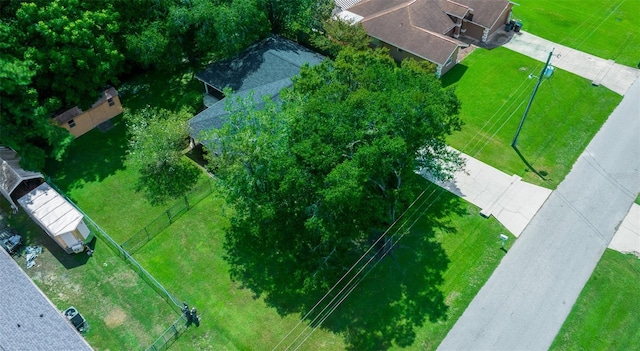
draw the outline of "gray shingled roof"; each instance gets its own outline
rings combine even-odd
[[[37,172],[27,171],[21,168],[19,164],[20,162],[20,158],[14,150],[6,147],[0,146],[0,192],[10,203],[13,207],[17,207],[11,198],[10,195],[23,180],[43,178],[42,174]]]
[[[2,301],[0,305],[0,350],[7,351],[40,350],[45,351],[60,351],[93,350],[83,338],[37,287],[10,256],[4,250],[0,249],[0,297]]]
[[[195,116],[190,121],[190,135],[197,140],[201,140],[200,132],[221,128],[226,121],[227,116],[230,112],[234,112],[232,105],[229,112],[226,97]],[[241,91],[232,95],[232,99],[239,97],[243,99],[253,93],[253,99],[256,107],[261,108],[264,103],[261,97],[268,96],[274,100],[278,99],[281,90],[291,86],[292,82],[290,78],[285,78],[274,82],[260,86],[254,89]]]
[[[314,65],[323,61],[324,57],[296,43],[278,36],[272,36],[251,46],[234,59],[221,61],[210,65],[204,70],[196,75],[196,78],[212,86],[221,91],[228,86],[234,91],[238,92],[251,89],[286,78],[296,75],[304,64]]]
[[[291,78],[299,73],[302,66],[308,64],[312,66],[321,63],[325,57],[296,43],[278,36],[273,36],[251,46],[234,59],[217,62],[209,66],[203,71],[196,75],[197,79],[219,90],[229,87],[234,91],[233,97],[245,97],[252,91],[254,101],[259,108],[263,104],[262,97],[267,96],[276,101],[281,90],[292,85]],[[226,97],[190,119],[190,134],[194,139],[199,140],[202,132],[222,127],[228,115]]]

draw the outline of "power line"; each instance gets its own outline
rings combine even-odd
[[[412,202],[408,208],[404,210],[400,216],[389,226],[365,252],[349,269],[327,292],[312,308],[308,313],[303,316],[299,322],[285,336],[273,349],[274,351],[304,320],[308,318],[311,314],[331,293],[358,265],[385,236],[405,215],[420,199],[428,189],[428,187],[426,187],[417,198]],[[431,197],[437,188],[435,188],[428,197]]]
[[[371,256],[368,260],[339,292],[309,324],[289,345],[286,349],[287,350],[301,338],[306,332],[307,336],[300,341],[295,349],[299,348],[308,338],[339,306],[364,279],[395,245],[410,230],[420,217],[420,215],[430,208],[440,197],[445,190],[441,189],[439,195],[428,203],[429,198],[439,189],[434,183],[434,189],[425,200],[421,203],[416,211],[412,213],[410,217],[392,236],[392,237],[399,233],[402,228],[411,218],[416,217],[411,224],[389,248],[383,246],[378,249],[375,255]],[[367,269],[363,276],[357,277]],[[308,328],[313,328],[308,333],[307,332]],[[373,262],[373,266],[367,267]],[[353,281],[358,278],[358,280],[352,284]],[[328,308],[329,310],[325,313]],[[425,209],[425,204],[427,205]]]
[[[417,217],[409,227],[408,230],[404,231],[396,241],[392,243],[391,247],[388,250],[383,247],[378,250],[378,252],[385,250],[382,254],[382,256],[375,261],[372,267],[371,266],[368,270],[349,290],[332,308],[310,332],[294,350],[297,350],[311,335],[321,324],[325,320],[335,311],[338,307],[350,294],[357,286],[361,282],[366,278],[366,277],[377,265],[395,246],[409,231],[421,217]],[[423,210],[425,211],[429,209],[440,197],[443,191]]]
[[[285,348],[288,349],[315,323],[315,325],[308,335],[301,340],[296,349],[300,347],[310,336],[337,308],[350,294],[366,276],[389,251],[383,252],[382,256],[378,259],[360,279],[351,286],[352,282],[357,278],[378,255],[379,251],[386,250],[383,245],[360,269],[328,303],[300,334]],[[300,320],[274,347],[273,350],[277,349],[313,312],[337,287],[356,267],[406,214],[426,192],[429,186],[427,186],[419,196],[412,202],[408,208],[404,210],[400,217],[390,225],[387,229],[366,251],[311,309]],[[518,93],[517,98],[509,105],[512,106],[522,94],[519,90],[528,80],[524,80],[509,98],[492,116],[491,121],[505,105]],[[502,128],[515,112],[514,110],[509,116],[505,122],[493,133],[493,137]],[[483,127],[475,133],[471,140],[475,139],[489,122],[488,120]],[[434,189],[424,202],[419,207],[420,210],[426,202],[436,190],[435,185],[431,185]],[[430,202],[425,210],[431,207],[440,197],[442,193]],[[392,244],[392,248],[407,233],[405,232]],[[400,226],[391,237],[395,236],[404,225]],[[409,229],[419,220],[415,219]],[[521,101],[516,110],[524,103]],[[488,142],[488,140],[480,150],[481,151]],[[321,314],[329,309],[324,315]],[[466,144],[469,145],[471,141]]]

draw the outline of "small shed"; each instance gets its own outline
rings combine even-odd
[[[22,196],[24,192],[20,193],[20,188],[24,183],[33,182],[41,183],[43,177],[41,173],[24,170],[19,166],[20,158],[16,152],[8,147],[0,146],[0,192],[9,202],[14,212],[18,209],[14,199]]]
[[[19,199],[18,202],[25,210],[28,215],[61,247],[68,253],[79,253],[85,251],[86,245],[92,238],[92,234],[83,220],[83,216],[75,207],[48,184],[45,182]]]
[[[54,119],[57,125],[68,130],[76,138],[88,132],[97,126],[109,120],[123,112],[123,108],[116,89],[110,88],[102,92],[98,100],[87,111],[83,111],[77,106],[70,109],[54,117]]]

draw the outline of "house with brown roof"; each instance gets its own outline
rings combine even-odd
[[[83,111],[77,106],[70,109],[58,115],[53,118],[57,125],[66,129],[77,138],[91,130],[97,126],[124,112],[117,92],[115,88],[109,88],[103,92],[98,100],[92,105],[90,109]]]
[[[511,19],[511,11],[513,4],[507,0],[364,0],[339,12],[338,17],[353,22],[361,23],[372,38],[377,46],[387,47],[394,58],[399,61],[409,57],[428,60],[436,65],[436,75],[441,76],[458,63],[458,50],[469,45],[463,41],[466,38],[480,42],[486,42],[490,36]],[[351,3],[340,0],[338,6]]]

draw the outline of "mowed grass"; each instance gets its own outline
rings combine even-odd
[[[62,161],[49,160],[45,170],[52,181],[115,240],[121,243],[160,215],[170,203],[162,205],[152,205],[142,194],[136,190],[139,176],[134,166],[125,159],[129,147],[125,121],[121,115],[111,120],[114,125],[112,129],[104,133],[96,129],[76,139],[70,146]],[[119,88],[123,107],[133,112],[147,106],[164,108],[174,112],[185,106],[194,112],[201,105],[202,95],[199,85],[194,83],[189,74],[168,77],[158,72],[151,72],[135,78]]]
[[[581,293],[572,310],[552,345],[551,350],[638,350],[640,346],[640,289],[640,260],[635,256],[607,249]]]
[[[523,30],[560,44],[606,59],[612,59],[621,64],[633,67],[640,65],[640,26],[638,26],[638,17],[640,13],[640,1],[632,0],[523,0],[517,2],[521,5],[513,7],[513,17],[523,22]]]
[[[427,185],[430,196],[422,201],[431,203],[423,206],[410,233],[401,240],[393,254],[375,268],[323,326],[314,332],[301,349],[308,350],[345,350],[344,332],[361,333],[360,339],[368,339],[367,333],[374,334],[379,332],[395,335],[386,324],[398,316],[385,314],[390,306],[381,305],[388,293],[398,287],[411,286],[429,279],[419,275],[442,274],[445,282],[438,288],[447,306],[443,319],[430,321],[433,305],[409,306],[419,314],[417,323],[406,321],[406,325],[412,325],[416,335],[410,345],[404,340],[383,347],[379,345],[374,349],[405,349],[416,350],[435,349],[493,271],[505,254],[500,248],[499,233],[509,233],[494,219],[480,217],[478,208],[433,185]],[[201,326],[187,331],[171,347],[176,350],[264,350],[273,348],[297,325],[300,315],[279,316],[275,308],[229,279],[229,267],[224,258],[223,243],[230,210],[219,195],[213,195],[198,204],[134,255],[168,289],[198,308],[203,318]],[[439,220],[441,229],[435,229],[429,219],[433,213],[428,209],[445,205],[457,207]],[[446,256],[443,260],[432,257],[443,250]],[[434,237],[425,247],[423,240],[425,235]],[[306,322],[294,330],[294,336],[306,326]],[[413,260],[420,253],[424,256],[420,261]],[[425,287],[413,286],[418,291]]]
[[[148,347],[177,317],[175,311],[162,299],[132,270],[100,240],[95,241],[95,253],[91,258],[84,254],[67,254],[32,221],[22,209],[15,215],[9,215],[9,224],[22,234],[27,245],[42,245],[43,253],[38,256],[34,267],[27,269],[24,256],[15,257],[16,261],[61,312],[69,306],[75,306],[89,323],[89,331],[83,335],[95,350],[139,350]],[[7,202],[0,201],[2,208],[6,213],[10,213]]]
[[[596,88],[587,80],[557,68],[550,78],[544,79],[537,92],[518,139],[517,145],[520,155],[510,146],[535,86],[537,78],[529,78],[530,74],[537,77],[545,64],[502,47],[491,50],[477,49],[441,78],[445,86],[454,85],[462,105],[460,115],[465,124],[462,130],[448,137],[448,143],[455,148],[509,174],[517,174],[526,181],[553,189],[562,181],[586,146],[621,100],[621,96],[601,86]]]
[[[227,262],[223,259],[224,251],[222,246],[225,230],[228,226],[228,209],[222,199],[215,192],[185,214],[140,250],[134,254],[135,258],[169,290],[198,309],[202,319],[200,327],[191,328],[172,345],[171,350],[254,350],[271,349],[287,331],[294,327],[299,320],[299,316],[290,316],[282,318],[274,309],[268,308],[262,299],[255,299],[252,293],[230,280]],[[326,332],[318,332],[308,345],[314,349],[343,350],[344,346],[339,337]]]

